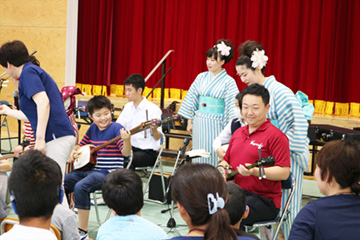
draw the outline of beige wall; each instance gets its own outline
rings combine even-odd
[[[68,0],[0,0],[0,44],[17,39],[23,41],[26,45],[30,53],[37,50],[36,56],[40,63],[41,67],[53,77],[60,89],[65,85],[65,69],[66,47],[67,2]],[[9,101],[12,104],[13,98],[12,92],[16,89],[10,80],[7,88],[3,88],[1,92],[0,99]],[[9,118],[10,130],[12,133],[17,134],[17,121]],[[2,129],[2,137],[5,134],[4,129]],[[0,67],[0,74],[4,72]]]

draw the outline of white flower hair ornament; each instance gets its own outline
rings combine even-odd
[[[209,210],[209,214],[211,215],[215,213],[216,213],[218,208],[223,209],[225,206],[225,202],[223,198],[218,195],[220,194],[216,193],[216,197],[211,193],[210,192],[207,196],[208,206]]]
[[[268,60],[268,58],[265,54],[265,51],[263,50],[260,51],[257,47],[256,50],[253,51],[251,58],[252,63],[252,67],[255,68],[259,67],[260,71],[265,66]]]
[[[224,56],[229,56],[230,54],[231,47],[227,46],[222,40],[221,43],[220,43],[214,46],[216,46],[217,47],[217,51],[220,52],[221,55]]]

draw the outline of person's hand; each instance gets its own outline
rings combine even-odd
[[[216,155],[217,153],[218,158],[222,160],[225,155],[226,151],[227,150],[225,150],[221,147],[216,150]]]
[[[6,159],[4,159],[0,161],[0,172],[7,172],[11,171],[12,167],[12,164]]]
[[[121,137],[123,140],[124,141],[129,141],[131,136],[131,134],[129,130],[121,129],[120,131]]]
[[[25,152],[31,149],[31,147],[30,146],[26,146],[24,149],[24,153]]]
[[[225,166],[219,165],[217,167],[218,172],[219,171],[223,177],[225,181],[227,180],[226,171],[227,170],[223,167]]]
[[[69,163],[73,163],[75,160],[76,156],[73,156],[79,154],[78,149],[79,151],[80,147],[79,145],[76,145],[72,151],[70,155],[68,160],[66,161]]]
[[[245,167],[244,165],[240,164],[237,169],[241,175],[245,176],[249,176],[252,175],[252,169],[250,169],[250,170]],[[252,164],[246,163],[245,165],[247,166]]]
[[[34,149],[37,150],[38,150],[44,153],[45,155],[46,151],[46,147],[45,140],[36,139],[35,145]]]
[[[187,130],[191,135],[193,128],[192,119],[191,121],[190,118],[187,122]]]
[[[153,133],[157,131],[158,127],[158,125],[150,125],[151,129],[151,133],[152,131]]]
[[[9,106],[2,104],[4,105],[0,105],[0,115],[8,115],[8,112],[12,110],[8,107]]]

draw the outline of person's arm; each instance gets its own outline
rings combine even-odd
[[[160,139],[161,134],[158,129],[160,127],[156,126],[151,126],[151,130],[153,134],[153,137],[156,141]]]
[[[225,104],[224,114],[222,120],[223,127],[224,127],[234,118],[235,118],[234,110],[235,108],[235,97],[239,92],[238,88],[236,84],[235,80],[230,77],[225,86],[224,102]]]
[[[70,154],[70,155],[67,162],[69,163],[73,163],[75,161],[75,157],[73,156],[75,155],[79,152],[78,151],[81,147],[78,145],[76,145]]]
[[[193,128],[193,124],[191,119],[188,119],[187,122],[187,129],[186,129],[191,135]]]
[[[151,124],[151,130],[153,138],[157,141],[159,140],[161,136],[161,132],[162,126],[152,126]],[[150,107],[149,112],[151,112],[150,119],[156,119],[161,120],[162,113],[161,109],[156,106],[156,108],[151,110],[151,108]]]
[[[289,143],[287,137],[281,132],[277,128],[273,127],[277,131],[272,132],[270,137],[268,138],[267,143],[268,150],[271,156],[273,156],[275,160],[274,166],[264,168],[265,176],[266,174],[266,179],[271,180],[277,181],[282,180],[286,180],[290,173],[290,154]],[[249,175],[259,176],[259,168],[257,167],[248,170],[245,167],[251,164],[246,162],[245,166],[240,164],[237,169],[238,169],[239,173],[245,176],[251,176]]]
[[[224,144],[229,143],[232,135],[231,131],[231,127],[232,121],[230,121],[219,135],[215,139],[213,142],[213,149],[216,153],[219,158],[222,160],[226,152],[226,150],[221,147]]]
[[[8,160],[4,159],[2,160],[0,160],[0,172],[8,172],[12,170],[12,165]]]
[[[288,177],[290,173],[290,167],[286,167],[275,166],[271,167],[264,168],[265,173],[267,181],[268,180],[272,180],[276,181],[289,179],[288,178]],[[241,164],[240,164],[237,169],[241,175],[242,174],[244,176],[251,176],[249,175],[257,176],[258,178],[259,174],[259,169],[260,168],[256,167],[250,169],[246,169],[246,167]],[[247,163],[246,166],[251,165],[250,163]]]
[[[279,125],[280,129],[288,138],[291,152],[303,153],[304,147],[308,147],[307,140],[308,127],[308,123],[306,119],[298,101],[293,93],[285,86],[281,86],[281,88],[278,88],[276,92],[273,93],[274,97],[275,107],[283,109],[276,112],[279,121]]]
[[[124,156],[129,156],[131,152],[132,147],[131,146],[131,134],[129,130],[121,129],[120,131],[121,137],[123,141],[123,147],[121,151]]]
[[[45,152],[46,151],[45,140],[45,134],[48,123],[50,111],[50,104],[49,99],[45,91],[42,91],[37,93],[32,96],[33,101],[36,103],[37,107],[37,115],[38,119],[36,131],[36,136],[35,149]]]
[[[0,115],[6,115],[17,119],[23,121],[29,121],[26,116],[22,111],[9,108],[7,105],[1,105],[0,108]]]
[[[199,74],[191,85],[182,103],[178,112],[179,115],[187,119],[188,119],[188,123],[189,125],[189,121],[193,119],[196,110],[198,110],[199,106],[199,92],[201,87],[200,84],[203,78],[204,78],[204,74]]]

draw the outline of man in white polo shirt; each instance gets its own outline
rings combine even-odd
[[[129,102],[125,106],[118,119],[117,122],[123,125],[125,129],[130,130],[144,122],[153,119],[161,119],[162,112],[158,106],[146,100],[146,98],[142,96],[143,91],[145,87],[145,79],[139,74],[131,74],[124,82],[125,92]],[[160,146],[161,127],[153,126],[151,128],[131,136],[131,141],[133,157],[131,168],[149,166],[153,165],[156,162],[157,152]]]

